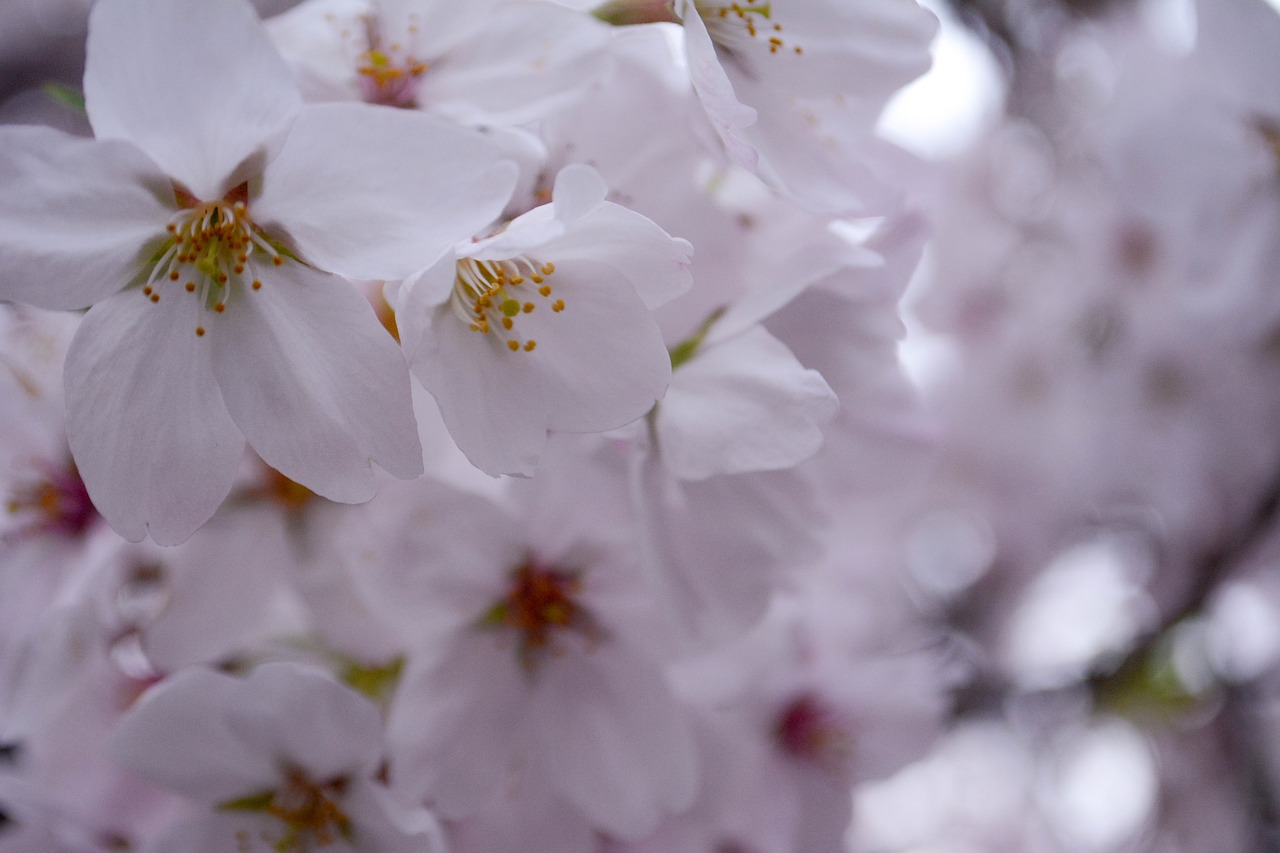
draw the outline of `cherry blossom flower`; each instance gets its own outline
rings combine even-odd
[[[619,481],[607,478],[604,492],[594,489],[602,474],[584,461],[576,467],[582,479],[571,486],[565,478],[521,480],[520,512],[425,480],[412,484],[416,498],[393,511],[372,532],[372,558],[360,573],[381,610],[406,638],[408,663],[391,711],[388,734],[398,757],[391,776],[408,796],[422,797],[448,819],[472,818],[484,813],[505,790],[527,788],[551,793],[599,831],[634,839],[652,830],[663,816],[687,807],[697,787],[689,726],[661,671],[663,638],[623,529],[611,522],[610,510],[622,499]]]
[[[68,437],[80,472],[99,511],[127,538],[179,543],[210,516],[230,488],[246,439],[269,464],[324,496],[347,503],[367,500],[374,492],[372,460],[400,478],[422,473],[403,358],[357,290],[336,275],[392,279],[423,268],[451,243],[483,226],[500,211],[513,186],[513,170],[484,139],[421,116],[360,105],[324,105],[306,108],[248,4],[115,0],[96,5],[91,18],[84,94],[96,141],[75,139],[41,128],[4,128],[0,176],[0,261],[7,270],[0,297],[55,308],[91,307],[70,347],[66,371]]]
[[[855,212],[883,194],[878,178],[861,162],[856,146],[871,136],[877,116],[890,95],[929,68],[928,46],[936,31],[936,20],[913,0],[612,0],[596,8],[595,15],[615,24],[630,24],[667,21],[683,24],[690,80],[731,162],[758,174],[780,192],[808,208],[833,213]],[[819,131],[828,109],[840,114],[841,139]],[[852,129],[860,138],[847,138]]]
[[[552,203],[529,211],[489,238],[457,245],[453,251],[394,296],[401,338],[416,378],[435,396],[452,437],[476,466],[490,474],[532,474],[548,430],[597,433],[624,425],[644,415],[664,393],[671,374],[670,358],[649,309],[676,296],[689,286],[689,243],[671,237],[648,219],[605,199],[606,186],[588,166],[567,166],[557,177]]]
[[[268,22],[269,31],[284,56],[295,68],[299,84],[308,97],[317,100],[352,100],[425,110],[468,125],[515,125],[539,119],[555,106],[574,97],[582,83],[597,76],[609,30],[598,21],[549,2],[477,0],[463,4],[443,0],[309,0]]]
[[[383,759],[382,724],[376,707],[319,671],[289,663],[268,663],[254,669],[245,680],[202,669],[185,670],[152,689],[118,726],[111,743],[117,762],[151,781],[205,806],[205,812],[171,827],[150,849],[168,851],[240,850],[302,853],[320,848],[335,851],[438,851],[439,830],[426,811],[402,809],[375,778]]]

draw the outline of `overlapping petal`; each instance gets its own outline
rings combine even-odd
[[[149,244],[159,241],[175,208],[173,193],[161,171],[132,145],[120,142],[95,143],[46,128],[13,126],[0,129],[0,264],[0,298],[49,308],[76,309],[85,307],[121,289],[137,276]]]
[[[69,349],[65,371],[69,444],[89,493],[104,518],[122,535],[136,542],[149,533],[158,544],[179,544],[212,515],[230,489],[245,443],[225,407],[212,370],[210,340],[195,335],[197,303],[171,295],[154,303],[134,288],[97,303],[86,315]]]
[[[656,420],[658,442],[665,461],[679,477],[697,480],[717,475],[789,468],[814,455],[823,443],[822,426],[837,414],[838,400],[819,372],[805,368],[783,344],[759,326],[702,351],[677,371]]]
[[[396,477],[411,478],[423,473],[422,454],[410,401],[408,369],[403,356],[356,288],[338,278],[292,262],[279,267],[259,291],[242,290],[213,329],[213,370],[235,422],[258,454],[272,467],[323,496],[342,502],[362,502],[374,495],[373,460]]]
[[[284,62],[272,46],[251,5],[240,0],[195,3],[164,0],[109,0],[95,4],[91,13],[85,80],[86,108],[97,139],[126,139],[141,148],[168,174],[200,198],[217,198],[249,175],[237,171],[247,159],[264,157],[267,144],[286,128],[302,103]]]
[[[222,712],[243,689],[241,681],[227,675],[201,669],[190,669],[170,678],[146,696],[116,730],[111,747],[117,761],[152,782],[203,802],[213,803],[251,793],[268,786],[277,773],[273,754],[247,751],[227,727]]]
[[[362,104],[325,104],[309,107],[299,115],[283,147],[264,173],[260,197],[254,200],[254,217],[263,227],[284,233],[301,256],[317,267],[356,278],[389,280],[404,278],[430,265],[447,247],[487,226],[503,209],[515,185],[518,171],[484,135],[419,114]]]

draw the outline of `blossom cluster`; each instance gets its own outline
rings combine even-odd
[[[1203,853],[1269,851],[1280,830],[1280,302],[1280,0],[11,0],[0,18],[0,853]],[[935,121],[961,92],[960,44],[992,85],[962,141]],[[921,139],[894,121],[933,87]]]
[[[266,20],[245,0],[98,0],[88,14],[82,120],[0,126],[0,274],[5,520],[0,605],[0,845],[4,850],[79,851],[833,851],[843,849],[855,782],[889,775],[931,744],[943,712],[941,668],[898,578],[891,540],[861,508],[919,466],[928,431],[896,354],[902,328],[896,305],[919,260],[926,230],[894,176],[900,156],[873,133],[887,99],[927,69],[937,20],[913,0],[612,0],[594,8],[537,0],[308,0]]]

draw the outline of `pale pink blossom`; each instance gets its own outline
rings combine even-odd
[[[483,138],[422,116],[361,105],[325,105],[306,108],[248,4],[117,0],[94,6],[84,93],[96,141],[80,140],[41,128],[5,128],[0,173],[0,262],[8,269],[0,296],[46,307],[90,308],[66,359],[68,434],[75,460],[97,507],[117,530],[134,541],[148,534],[164,545],[181,541],[211,515],[230,488],[246,439],[271,466],[329,498],[346,502],[366,501],[374,492],[373,461],[401,478],[422,473],[403,357],[355,288],[338,276],[397,278],[424,267],[449,244],[481,227],[500,211],[513,185],[513,170]]]
[[[664,395],[671,373],[670,359],[650,309],[688,289],[691,247],[642,216],[607,200],[604,181],[588,166],[567,166],[557,178],[552,202],[520,216],[495,235],[470,243],[462,243],[394,296],[402,341],[415,376],[436,399],[452,437],[476,466],[490,474],[532,474],[549,430],[585,433],[614,429],[640,418]]]

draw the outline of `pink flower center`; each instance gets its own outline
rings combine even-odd
[[[428,70],[429,64],[416,58],[398,42],[388,42],[383,38],[378,20],[373,14],[364,18],[366,49],[359,55],[356,66],[363,100],[370,103],[403,108],[418,107],[417,98],[419,78]],[[409,36],[417,35],[417,24],[410,23]]]
[[[14,489],[7,503],[8,513],[22,518],[22,524],[9,537],[18,538],[45,535],[77,539],[85,534],[98,516],[74,463],[69,462],[61,470],[55,466],[43,466],[38,479],[21,484]]]
[[[798,759],[836,771],[842,769],[848,758],[851,748],[851,738],[846,721],[817,696],[807,693],[797,697],[784,707],[776,720],[774,731],[776,741],[785,752]]]
[[[557,653],[556,639],[562,635],[574,632],[593,641],[600,639],[603,633],[591,615],[577,600],[583,584],[579,576],[527,562],[514,570],[506,597],[495,603],[480,619],[481,627],[501,627],[514,631],[518,638],[520,662],[528,670],[532,671],[543,656]]]

